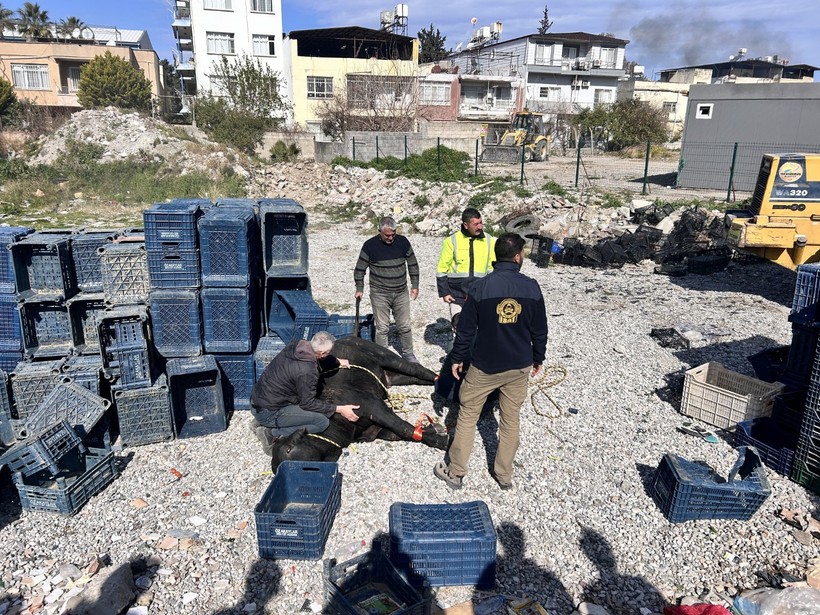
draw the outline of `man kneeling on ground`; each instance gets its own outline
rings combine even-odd
[[[251,428],[259,439],[266,454],[271,456],[273,444],[278,437],[284,437],[304,428],[309,433],[321,433],[329,426],[329,419],[335,412],[352,422],[358,421],[355,411],[359,405],[335,405],[317,398],[317,393],[320,374],[320,359],[326,366],[336,338],[326,331],[319,331],[310,341],[302,340],[293,341],[270,362],[253,388],[251,399],[251,410],[254,420],[251,424]],[[349,368],[349,361],[332,357],[339,368]]]

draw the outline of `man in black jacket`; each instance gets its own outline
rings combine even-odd
[[[495,246],[496,263],[492,272],[474,283],[462,310],[451,355],[453,377],[459,380],[464,361],[472,355],[472,361],[460,389],[460,408],[455,436],[449,451],[450,465],[441,462],[434,467],[434,474],[454,490],[461,487],[474,442],[477,422],[487,397],[495,390],[500,391],[499,444],[492,473],[499,486],[504,490],[512,488],[513,461],[519,445],[519,420],[520,408],[526,396],[529,378],[540,371],[545,356],[547,337],[547,320],[544,300],[538,283],[519,272],[523,259],[524,240],[518,234],[505,234],[497,239]]]
[[[287,436],[304,427],[310,433],[320,433],[328,427],[330,416],[337,412],[352,423],[359,419],[354,411],[360,406],[352,405],[335,405],[316,398],[320,374],[319,360],[329,357],[336,338],[326,331],[319,331],[310,341],[302,340],[293,341],[270,362],[253,388],[251,399],[251,410],[254,420],[250,426],[262,443],[265,454],[271,454],[273,442],[279,437]],[[336,359],[339,368],[349,368],[349,362],[345,359]]]

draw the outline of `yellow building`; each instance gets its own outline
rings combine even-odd
[[[96,57],[109,52],[141,70],[150,83],[153,97],[158,98],[164,95],[162,73],[157,55],[148,42],[148,48],[137,48],[141,40],[147,40],[147,35],[142,31],[117,31],[121,37],[124,32],[143,33],[143,37],[134,37],[138,40],[131,46],[116,44],[102,44],[102,40],[30,41],[0,39],[0,77],[12,83],[17,97],[42,106],[65,108],[81,108],[77,95],[81,67]]]
[[[293,113],[293,122],[316,134],[320,134],[320,113],[331,109],[346,116],[350,130],[406,130],[414,124],[418,75],[418,40],[384,31],[354,26],[296,31],[290,32],[286,41],[290,55]]]

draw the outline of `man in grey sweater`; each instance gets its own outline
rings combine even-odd
[[[410,298],[414,300],[418,297],[419,277],[418,262],[408,239],[396,233],[397,224],[392,217],[384,217],[379,222],[377,235],[369,239],[363,245],[354,272],[354,279],[356,287],[355,296],[357,300],[363,296],[365,272],[369,269],[370,297],[376,331],[375,342],[383,346],[388,347],[388,334],[391,311],[395,320],[401,344],[402,353],[405,359],[412,362],[418,362],[414,354],[410,312]],[[410,278],[410,289],[408,293],[407,280],[408,273]]]

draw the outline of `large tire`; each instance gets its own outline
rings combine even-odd
[[[527,239],[526,235],[538,234],[540,227],[540,221],[539,217],[533,214],[528,214],[513,218],[505,224],[505,231],[508,233],[514,233],[518,234],[523,238]]]
[[[547,160],[548,155],[547,150],[547,141],[541,141],[535,145],[533,157],[535,161],[543,161]]]

